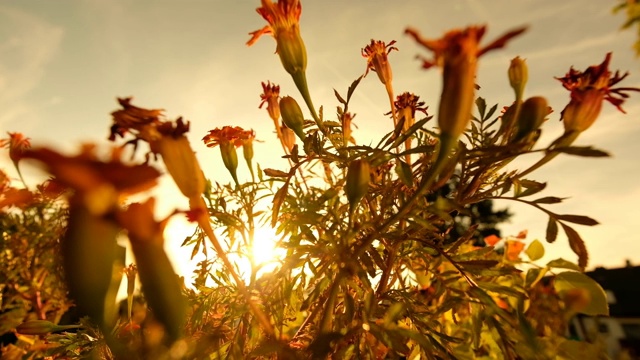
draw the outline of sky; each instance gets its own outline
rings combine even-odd
[[[111,112],[117,108],[116,97],[134,96],[133,104],[148,108],[164,108],[169,119],[181,116],[191,121],[190,139],[208,178],[225,183],[231,180],[221,162],[218,149],[207,149],[200,140],[210,129],[230,124],[255,129],[260,143],[256,144],[256,161],[263,167],[286,168],[271,122],[264,109],[258,109],[262,80],[280,84],[282,95],[298,96],[293,83],[279,63],[273,39],[267,36],[247,48],[248,33],[263,27],[266,23],[256,12],[259,0],[134,0],[0,0],[0,133],[21,132],[31,138],[34,145],[46,145],[73,152],[83,142],[107,143]],[[477,24],[488,24],[487,41],[520,25],[529,25],[528,31],[505,49],[488,54],[480,60],[478,82],[482,87],[477,94],[502,107],[513,101],[505,70],[515,55],[527,59],[530,79],[525,96],[544,95],[555,111],[544,126],[540,146],[546,145],[562,133],[562,124],[557,120],[570,95],[553,76],[563,76],[572,65],[579,70],[602,62],[606,53],[613,51],[612,68],[632,73],[621,85],[640,86],[640,60],[633,54],[634,31],[620,31],[625,16],[610,13],[615,1],[587,0],[490,0],[408,0],[396,1],[370,0],[302,0],[301,30],[308,52],[308,79],[315,106],[324,106],[325,118],[335,115],[334,88],[343,94],[354,79],[363,74],[367,63],[359,51],[372,40],[395,41],[399,51],[390,54],[395,92],[412,91],[428,104],[431,115],[437,108],[440,90],[440,73],[436,70],[422,71],[416,54],[429,55],[402,33],[408,25],[419,30],[424,37],[437,38],[449,29]],[[549,206],[554,212],[592,216],[602,224],[592,227],[576,226],[590,250],[590,266],[624,267],[626,259],[640,266],[640,237],[634,225],[639,218],[640,176],[640,94],[633,94],[624,106],[625,116],[606,103],[598,122],[580,137],[575,145],[591,145],[612,153],[612,158],[592,159],[562,156],[528,177],[549,184],[542,196],[570,197],[563,204]],[[386,93],[374,73],[363,80],[349,107],[356,114],[354,136],[359,143],[368,144],[391,129]],[[540,211],[506,201],[497,201],[496,208],[507,207],[516,215],[500,228],[505,236],[529,230],[529,240],[544,239],[547,217]],[[188,206],[167,176],[160,183],[159,213]],[[189,230],[178,223],[168,230],[167,245],[177,262],[191,252],[177,249]],[[547,253],[540,263],[560,257],[576,260],[562,234],[555,243],[546,246]],[[511,164],[522,168],[538,160],[534,155]],[[24,167],[29,180],[41,174],[32,167]],[[10,162],[3,153],[0,167],[10,170]],[[239,176],[248,179],[248,173],[242,168]]]

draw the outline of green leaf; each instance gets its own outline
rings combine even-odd
[[[396,164],[395,170],[397,174],[401,180],[406,186],[411,187],[413,186],[413,178],[411,168],[408,164],[403,161],[398,161],[397,166]]]
[[[557,215],[557,219],[567,221],[573,223],[589,226],[599,225],[599,222],[591,218],[586,216],[576,215]]]
[[[475,102],[477,108],[480,116],[480,119],[484,119],[484,117],[486,109],[486,102],[484,98],[480,97],[478,97]]]
[[[545,252],[544,247],[540,241],[536,239],[529,245],[525,251],[525,252],[532,262],[538,260],[543,257]]]
[[[362,79],[364,75],[362,75],[352,82],[353,83],[349,86],[347,94],[347,102],[349,101],[352,95],[359,83]]]
[[[594,280],[583,273],[572,271],[568,271],[556,275],[554,282],[554,286],[557,292],[561,294],[564,291],[577,288],[581,289],[585,289],[590,293],[591,300],[588,306],[580,312],[587,315],[596,316],[600,315],[607,316],[609,315],[609,310],[605,292],[601,286]]]
[[[347,101],[343,99],[337,91],[337,90],[334,89],[334,94],[340,103],[344,104],[343,105],[347,103]]]
[[[546,187],[546,183],[541,183],[536,181],[530,180],[523,179],[514,181],[514,185],[518,184],[526,190],[519,190],[515,193],[515,197],[524,197],[532,195],[541,191]]]
[[[546,240],[548,243],[552,243],[556,240],[558,232],[558,226],[556,221],[557,220],[550,216],[549,219],[546,231]]]
[[[548,262],[546,266],[552,268],[559,268],[580,271],[580,267],[576,264],[574,263],[561,258],[557,258],[559,259],[552,260]]]

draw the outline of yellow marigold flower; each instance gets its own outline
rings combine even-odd
[[[276,50],[286,71],[292,75],[306,70],[307,60],[306,49],[303,41],[300,35],[299,22],[301,11],[301,5],[299,0],[279,0],[276,2],[269,0],[261,0],[262,6],[255,10],[270,24],[261,29],[250,33],[252,37],[247,43],[249,46],[256,42],[263,34],[272,34],[277,42],[277,46]]]
[[[365,77],[371,69],[376,72],[381,82],[385,85],[392,82],[392,71],[388,59],[388,54],[393,50],[399,50],[393,46],[396,42],[395,40],[386,45],[384,41],[377,41],[372,39],[369,45],[361,50],[363,57],[367,58],[367,68],[365,73]]]
[[[280,115],[279,99],[280,97],[280,88],[278,85],[272,84],[269,82],[266,83],[262,82],[263,93],[260,95],[261,101],[259,108],[262,108],[266,103],[269,115],[276,125],[277,126]]]
[[[455,139],[465,130],[471,118],[471,110],[474,100],[475,80],[478,58],[485,53],[495,49],[504,47],[509,40],[525,31],[525,27],[508,32],[486,46],[481,47],[480,42],[486,30],[485,26],[471,26],[464,29],[455,29],[445,34],[443,38],[435,40],[422,39],[416,30],[409,28],[405,32],[414,38],[417,42],[433,52],[433,59],[423,59],[423,67],[428,68],[435,66],[443,67],[443,86],[439,108],[438,121],[442,133]]]
[[[583,72],[570,68],[569,72],[563,77],[555,79],[561,81],[563,87],[570,91],[571,100],[561,113],[561,117],[564,122],[565,132],[577,131],[581,132],[589,128],[596,120],[600,112],[604,100],[608,101],[624,114],[624,111],[621,106],[629,95],[625,92],[632,91],[640,91],[640,88],[627,87],[613,88],[613,86],[623,80],[629,73],[620,74],[617,70],[614,75],[609,69],[609,65],[612,53],[607,53],[603,62],[599,65],[590,66]]]

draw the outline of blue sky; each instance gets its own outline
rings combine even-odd
[[[259,107],[260,82],[268,80],[281,85],[281,94],[298,96],[290,79],[281,68],[272,38],[266,37],[250,48],[245,45],[249,33],[266,25],[255,11],[260,1],[185,0],[179,1],[88,0],[84,1],[0,0],[0,132],[13,131],[24,132],[37,145],[51,145],[70,151],[83,141],[106,143],[111,111],[117,108],[115,97],[134,96],[134,104],[150,108],[164,108],[169,117],[183,116],[192,122],[190,137],[208,177],[221,182],[231,181],[219,160],[218,150],[209,150],[199,141],[209,129],[233,124],[255,129],[262,143],[256,144],[257,161],[264,167],[285,167],[269,118]],[[416,27],[425,37],[440,37],[447,29],[473,24],[488,24],[487,41],[509,29],[525,24],[530,26],[528,32],[511,43],[507,49],[490,53],[480,61],[478,81],[482,88],[478,94],[501,106],[513,101],[505,72],[511,58],[518,56],[528,59],[530,79],[525,95],[545,95],[555,111],[544,127],[540,145],[549,143],[563,131],[558,115],[570,97],[553,76],[563,76],[572,65],[580,70],[602,61],[606,53],[613,50],[612,68],[632,72],[623,86],[640,86],[640,62],[630,49],[635,40],[633,31],[619,31],[624,16],[611,14],[614,1],[554,0],[483,1],[473,0],[414,0],[392,1],[374,0],[328,1],[304,0],[301,27],[309,55],[308,77],[315,106],[324,105],[325,115],[333,115],[337,104],[332,89],[344,93],[351,82],[365,71],[365,60],[359,52],[372,38],[386,41],[397,40],[398,51],[391,54],[395,92],[412,91],[426,101],[432,114],[437,107],[440,83],[438,70],[422,71],[415,55],[424,52],[402,33],[407,26]],[[552,206],[555,212],[589,215],[602,223],[592,228],[578,227],[591,253],[590,265],[622,266],[626,258],[640,264],[640,240],[634,225],[638,221],[640,198],[640,161],[640,97],[635,93],[625,105],[626,117],[606,103],[599,121],[576,142],[580,145],[593,145],[613,153],[613,158],[589,160],[564,155],[529,177],[549,182],[544,195],[570,196],[564,204]],[[364,144],[391,129],[385,91],[374,74],[363,81],[350,107],[356,113],[354,138]],[[498,202],[497,207],[507,206],[517,215],[501,228],[506,236],[528,228],[531,239],[543,239],[547,219],[542,212],[512,203]],[[186,205],[168,178],[161,182],[161,211]],[[575,260],[562,235],[555,244],[547,246],[547,260],[559,257]],[[175,229],[166,246],[177,247],[185,235]],[[524,166],[537,160],[531,156],[513,164]],[[8,168],[8,159],[1,158],[0,165]],[[27,174],[37,174],[34,170],[25,169]]]

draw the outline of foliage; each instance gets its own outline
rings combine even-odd
[[[253,165],[253,131],[231,126],[212,130],[202,139],[207,146],[217,147],[233,182],[228,184],[206,179],[187,137],[189,122],[166,119],[161,111],[134,106],[129,98],[119,99],[120,108],[112,113],[111,140],[124,144],[103,156],[92,146],[84,146],[78,155],[68,156],[46,148],[34,148],[18,133],[2,141],[17,168],[21,158],[39,159],[56,180],[35,190],[17,189],[3,173],[0,203],[2,227],[2,324],[4,333],[15,331],[18,341],[3,348],[3,358],[79,357],[108,358],[296,358],[375,359],[393,358],[458,359],[574,358],[586,348],[594,353],[603,349],[567,339],[567,323],[575,314],[608,315],[603,289],[580,272],[588,265],[587,246],[573,226],[598,224],[588,216],[555,213],[548,208],[564,198],[538,195],[547,185],[528,176],[560,153],[590,157],[607,155],[602,150],[571,145],[596,119],[605,100],[620,108],[630,88],[612,88],[625,77],[608,70],[610,57],[582,72],[572,69],[560,80],[572,98],[561,114],[566,131],[547,147],[536,147],[544,122],[551,112],[544,97],[523,97],[528,71],[524,60],[514,58],[507,74],[516,99],[501,112],[476,95],[476,66],[483,54],[502,48],[525,29],[516,29],[481,47],[485,27],[452,30],[439,40],[423,39],[415,29],[406,32],[435,56],[424,60],[424,67],[443,66],[443,87],[436,121],[416,94],[394,94],[390,57],[394,42],[373,41],[363,49],[367,72],[374,71],[389,97],[389,130],[374,147],[358,144],[352,135],[350,100],[365,76],[358,77],[347,89],[334,91],[339,105],[335,117],[326,118],[322,107],[315,109],[306,77],[307,53],[299,31],[300,3],[294,0],[274,2],[265,1],[259,12],[270,24],[252,35],[251,44],[264,34],[273,34],[283,67],[290,75],[312,118],[308,120],[294,97],[279,97],[280,86],[263,82],[263,98],[290,167],[280,170]],[[542,266],[534,263],[544,255],[543,242],[527,240],[526,232],[503,238],[485,233],[473,219],[495,198],[529,204],[549,217],[546,240],[553,244],[561,227],[578,258],[577,264],[559,258]],[[170,217],[180,215],[199,225],[183,245],[202,258],[187,287],[176,275],[164,250],[164,229]],[[161,174],[153,166],[161,162],[189,203],[189,209],[176,210],[169,218],[155,220],[153,198],[126,203],[127,196],[152,188]],[[262,228],[274,228],[271,238],[285,255],[269,264],[256,259]],[[144,165],[122,161],[123,146],[142,143],[148,144]],[[543,153],[542,159],[525,170],[509,169],[514,158],[531,153]],[[62,328],[62,316],[72,304],[83,318],[69,320],[80,329]],[[239,147],[252,175],[249,182],[237,178]],[[117,309],[114,294],[124,276],[127,282],[127,302]],[[119,242],[130,245],[136,264],[125,267]],[[136,277],[142,284],[141,294],[136,293]],[[477,246],[478,235],[483,233],[484,246]],[[483,222],[501,222],[501,215]]]

